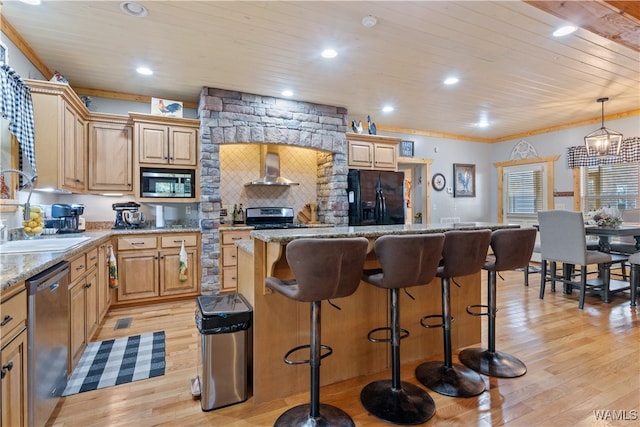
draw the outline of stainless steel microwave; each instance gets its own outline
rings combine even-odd
[[[151,168],[140,168],[140,175],[141,179],[140,188],[140,196],[151,198],[195,198],[195,170],[191,169],[173,169]]]

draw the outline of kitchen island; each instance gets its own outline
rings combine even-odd
[[[265,287],[265,277],[272,276],[287,279],[294,278],[285,257],[286,244],[294,239],[313,238],[366,237],[370,242],[365,268],[379,267],[373,248],[374,240],[384,235],[437,233],[457,229],[461,230],[515,228],[519,226],[490,223],[465,223],[453,225],[399,225],[344,227],[312,229],[255,230],[250,233],[253,240],[238,243],[238,289],[251,303],[254,311],[252,369],[254,403],[259,404],[309,390],[308,365],[286,365],[283,360],[285,353],[294,347],[310,343],[309,305],[291,300]],[[368,332],[374,328],[387,326],[388,306],[388,294],[386,290],[362,283],[352,296],[331,301],[342,309],[336,309],[328,304],[323,304],[322,323],[323,344],[333,347],[333,355],[322,360],[321,385],[329,384],[366,374],[384,371],[390,367],[390,353],[387,343],[371,343],[367,338]],[[443,352],[441,328],[424,329],[419,322],[422,316],[441,313],[440,279],[434,279],[430,284],[406,289],[415,299],[401,293],[400,325],[411,333],[402,343],[402,362],[420,362]],[[455,319],[452,334],[452,347],[455,350],[481,342],[481,319],[466,313],[466,306],[480,303],[481,277],[478,273],[456,279],[457,286],[451,286],[452,313]]]

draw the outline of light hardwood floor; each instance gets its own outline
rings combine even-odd
[[[640,310],[630,308],[628,294],[616,295],[610,304],[605,304],[595,297],[588,295],[584,310],[578,310],[577,291],[571,296],[562,295],[559,285],[556,293],[547,292],[544,300],[538,299],[539,275],[531,275],[529,288],[523,287],[522,272],[505,272],[498,281],[497,349],[514,354],[526,363],[528,371],[523,377],[512,379],[484,378],[488,390],[478,396],[470,398],[452,398],[429,391],[436,404],[436,415],[425,425],[442,426],[582,426],[637,425],[640,415]],[[283,411],[292,406],[308,402],[308,392],[255,407],[252,400],[213,411],[202,412],[199,401],[192,399],[189,380],[197,375],[200,336],[194,322],[195,300],[110,311],[97,337],[101,340],[159,330],[166,330],[166,372],[164,376],[66,397],[57,408],[53,426],[270,426]],[[320,401],[340,407],[352,416],[357,426],[388,426],[367,413],[359,402],[360,389],[372,380],[391,377],[389,371],[322,387]],[[401,373],[403,380],[419,385],[414,375],[416,363],[403,365]],[[122,317],[134,317],[130,328],[114,331],[115,322]],[[595,411],[606,411],[607,420],[596,420]],[[417,318],[414,325],[401,325],[410,330],[419,326]],[[483,323],[483,343],[486,343],[486,328]],[[331,345],[331,337],[323,337],[326,344]],[[483,290],[487,284],[483,273]]]

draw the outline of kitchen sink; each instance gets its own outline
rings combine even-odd
[[[68,250],[91,239],[89,237],[83,236],[81,237],[65,237],[47,238],[27,240],[17,240],[4,243],[0,245],[0,253],[3,254],[26,253],[43,252],[55,252]]]

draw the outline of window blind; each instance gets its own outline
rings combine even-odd
[[[543,174],[542,170],[537,169],[533,170],[522,170],[508,171],[505,173],[506,177],[506,193],[507,201],[506,205],[508,214],[518,215],[527,214],[534,214],[543,209]]]
[[[585,187],[585,194],[583,206],[584,213],[605,207],[615,207],[622,211],[626,209],[632,209],[640,207],[640,164],[635,162],[628,163],[604,165],[583,167]]]

